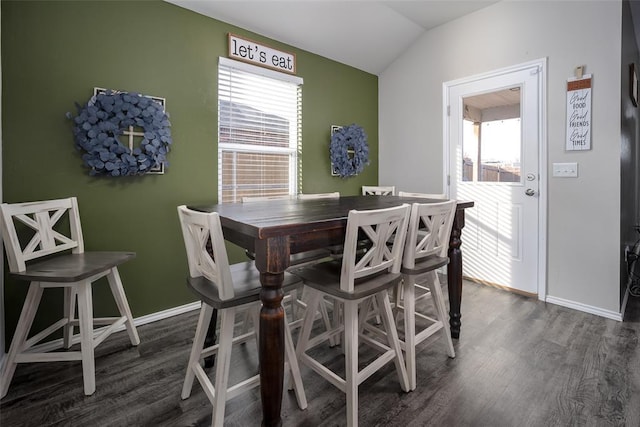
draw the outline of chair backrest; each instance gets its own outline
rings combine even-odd
[[[395,186],[362,186],[362,195],[395,195]]]
[[[409,192],[399,191],[398,194],[399,197],[412,197],[421,198],[436,199],[447,200],[447,198],[446,194],[438,193],[421,193]]]
[[[207,213],[190,210],[186,206],[182,205],[177,207],[187,255],[190,276],[194,278],[199,277],[204,277],[213,282],[217,289],[220,299],[225,300],[234,298],[233,282],[219,216],[217,212]],[[213,256],[207,251],[207,245],[210,240]]]
[[[410,211],[410,205],[405,204],[396,207],[381,209],[361,211],[353,210],[349,211],[345,239],[340,284],[341,290],[348,292],[354,292],[355,280],[364,278],[386,270],[392,273],[398,273],[402,264],[402,255],[404,247]],[[357,250],[358,243],[364,236],[371,241],[371,247],[360,257]],[[395,238],[391,238],[395,232]]]
[[[341,193],[337,192],[332,192],[330,193],[326,193],[304,194],[299,194],[298,197],[299,199],[304,200],[322,199],[329,198],[339,198]]]
[[[404,267],[409,268],[414,268],[417,260],[431,256],[446,257],[449,245],[449,239],[451,231],[457,203],[456,201],[448,201],[438,203],[412,204],[406,241],[406,246],[404,250],[403,263]]]
[[[71,198],[32,202],[10,204],[4,203],[0,205],[2,234],[6,250],[10,271],[15,273],[25,271],[27,261],[69,250],[73,253],[84,253],[83,239],[76,197]],[[60,219],[68,217],[68,227],[65,220]]]
[[[250,196],[242,197],[242,203],[247,203],[264,201],[277,200],[281,200],[290,199],[293,197],[289,195],[275,195],[273,196]]]

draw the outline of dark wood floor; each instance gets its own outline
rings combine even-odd
[[[618,322],[568,309],[481,285],[464,283],[461,339],[455,342],[457,358],[448,359],[441,339],[428,344],[418,355],[418,389],[406,394],[400,390],[392,363],[360,386],[360,426],[640,426],[640,299],[630,300],[625,322]],[[181,401],[180,394],[186,362],[198,314],[194,312],[140,327],[141,344],[136,348],[130,348],[125,332],[115,334],[98,348],[96,354],[96,393],[89,397],[83,396],[80,362],[19,365],[8,394],[0,404],[0,423],[2,427],[27,426],[207,426],[211,420],[211,407],[196,380],[191,398]],[[293,393],[284,395],[282,414],[285,426],[341,426],[346,422],[344,395],[308,369],[302,368],[309,406],[305,411],[298,410]],[[229,426],[259,426],[261,418],[259,392],[258,388],[226,403],[226,421]],[[234,364],[245,367],[234,371],[254,369],[256,363],[253,342],[237,350]]]

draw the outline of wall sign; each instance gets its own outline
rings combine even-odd
[[[592,80],[591,75],[585,75],[581,77],[568,79],[567,88],[567,110],[566,150],[570,151],[591,149],[591,92]]]
[[[241,38],[229,32],[228,37],[228,56],[235,59],[260,66],[265,67],[292,74],[296,74],[296,59],[295,54],[281,51],[258,43],[251,40]]]

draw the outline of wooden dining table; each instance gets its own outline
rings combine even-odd
[[[284,311],[281,303],[283,298],[282,283],[285,271],[290,265],[290,255],[316,249],[342,244],[344,240],[348,213],[351,209],[364,210],[387,208],[406,203],[435,203],[443,200],[408,197],[368,195],[306,200],[296,198],[249,203],[229,203],[209,205],[189,205],[192,210],[219,213],[225,239],[255,254],[255,264],[260,273],[261,289],[260,298],[262,303],[259,332],[259,354],[263,426],[280,426],[284,368]],[[464,209],[474,206],[472,201],[458,201],[449,246],[449,261],[447,274],[450,308],[450,322],[452,338],[459,338],[461,323],[460,307],[461,303],[462,278],[461,232],[464,225]]]

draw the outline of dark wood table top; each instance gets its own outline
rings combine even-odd
[[[365,210],[387,208],[397,206],[403,203],[437,203],[443,200],[410,197],[366,195],[368,196],[342,196],[338,198],[331,198],[304,200],[293,198],[247,203],[229,203],[213,205],[196,205],[188,207],[196,210],[210,212],[214,211],[220,214],[222,226],[228,229],[232,229],[244,235],[257,239],[308,232],[311,227],[315,231],[326,230],[345,227],[349,210]],[[467,201],[458,201],[458,210],[473,206],[473,202]]]

